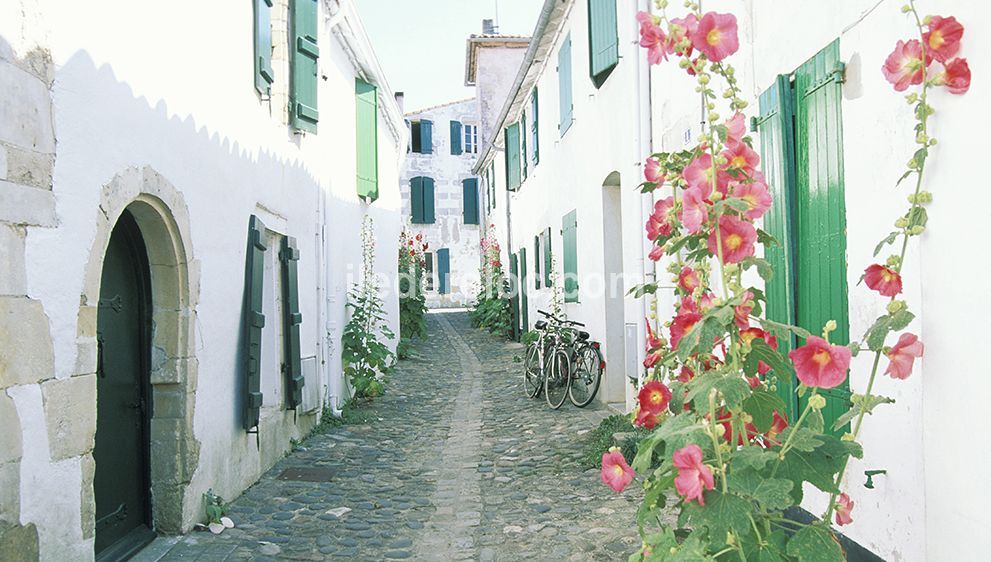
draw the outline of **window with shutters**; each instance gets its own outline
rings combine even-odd
[[[520,152],[521,174],[521,181],[525,181],[528,176],[528,161],[527,138],[528,134],[527,127],[527,121],[526,112],[524,111],[521,116],[519,124],[520,138],[521,145]]]
[[[284,381],[285,397],[284,404],[286,409],[295,410],[302,402],[302,389],[305,383],[302,372],[300,330],[302,319],[299,302],[298,265],[300,254],[294,237],[283,236],[279,258],[281,273],[282,297],[283,361],[281,370]]]
[[[463,180],[463,220],[464,224],[479,225],[479,203],[478,198],[479,194],[477,177]]]
[[[410,180],[410,190],[411,222],[415,224],[433,224],[435,221],[435,210],[434,179],[427,177],[415,177]]]
[[[759,96],[760,115],[753,124],[759,133],[763,166],[773,198],[773,205],[765,217],[764,228],[782,244],[767,249],[766,257],[775,268],[775,275],[766,285],[768,319],[797,325],[817,334],[828,320],[836,320],[838,329],[831,333],[831,343],[847,344],[849,340],[843,161],[842,157],[841,98],[839,47],[838,39],[788,76],[779,76],[771,87]],[[849,408],[850,391],[847,380],[840,386],[823,392],[828,404],[822,411],[826,428],[830,429],[835,419]],[[804,408],[807,397],[798,397],[793,382],[778,385],[778,392],[788,405],[790,420]],[[779,339],[779,350],[786,351],[804,343],[792,336]],[[837,434],[847,431],[842,427]]]
[[[425,287],[425,291],[435,291],[435,278],[434,255],[432,252],[425,252],[424,255],[425,263],[424,267]]]
[[[573,111],[572,72],[572,51],[570,34],[568,34],[563,41],[558,53],[559,103],[559,132],[562,137],[570,128],[574,120]]]
[[[428,120],[419,120],[410,122],[411,143],[410,147],[412,153],[432,154],[432,122]]]
[[[520,158],[521,150],[519,123],[514,123],[504,129],[505,139],[505,151],[504,155],[506,167],[507,189],[513,191],[518,190],[522,182],[522,170]]]
[[[264,223],[253,214],[249,220],[247,247],[246,251],[244,297],[242,319],[242,331],[241,362],[244,380],[241,386],[244,390],[243,398],[242,427],[247,431],[258,426],[260,417],[260,409],[263,403],[263,394],[261,389],[263,332],[266,321],[264,291],[265,282],[266,230]]]
[[[464,124],[464,152],[467,154],[477,154],[478,150],[478,126],[474,124]]]
[[[459,155],[463,154],[463,126],[461,122],[452,120],[450,122],[450,137],[451,155]]]
[[[319,52],[317,27],[318,7],[317,0],[294,0],[290,5],[290,67],[291,71],[290,90],[290,105],[289,110],[291,125],[297,130],[316,133],[318,120],[317,81]]]
[[[588,0],[589,49],[590,75],[597,89],[603,84],[619,62],[619,48],[617,20],[616,0]]]
[[[563,285],[565,302],[579,302],[577,235],[577,211],[574,210],[564,216],[562,227],[563,249]]]
[[[438,293],[442,294],[446,294],[450,293],[451,289],[450,279],[451,275],[450,254],[450,250],[446,248],[437,250]]]
[[[359,196],[372,202],[378,198],[378,134],[377,87],[356,78],[356,146],[357,192]]]
[[[256,90],[264,97],[268,97],[271,92],[271,85],[274,81],[274,72],[272,68],[272,52],[273,48],[272,39],[271,15],[273,0],[253,0],[254,12],[254,81]]]
[[[263,395],[262,407],[283,407],[287,388],[281,370],[284,351],[282,283],[278,254],[281,247],[281,235],[269,230],[264,231],[265,244],[268,249],[265,253],[264,265],[263,309],[266,320],[262,333],[261,353],[262,357],[261,382],[261,391]]]

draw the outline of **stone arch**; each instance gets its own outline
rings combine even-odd
[[[153,404],[150,433],[151,449],[151,490],[153,519],[156,530],[172,533],[186,531],[200,508],[199,498],[187,497],[186,491],[199,461],[199,444],[193,434],[193,415],[198,372],[195,351],[195,310],[199,296],[199,266],[192,253],[188,210],[180,192],[158,172],[149,167],[127,169],[114,177],[101,191],[95,238],[88,259],[77,325],[77,335],[81,350],[76,374],[94,373],[96,369],[96,337],[97,313],[104,256],[115,224],[125,210],[133,216],[142,234],[149,263],[152,291],[152,340],[150,381]],[[84,463],[84,511],[96,512],[92,484],[95,471],[95,462]],[[83,516],[84,536],[94,536],[94,518]]]

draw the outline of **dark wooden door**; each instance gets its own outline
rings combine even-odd
[[[150,414],[149,385],[150,316],[150,287],[147,260],[141,235],[131,215],[125,212],[114,228],[104,260],[98,313],[97,426],[94,454],[96,469],[94,483],[96,506],[96,527],[95,550],[99,558],[117,559],[126,557],[151,539],[148,430]]]

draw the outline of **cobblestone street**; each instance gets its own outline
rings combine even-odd
[[[414,358],[400,362],[383,396],[367,407],[372,422],[335,428],[306,440],[299,449],[278,463],[229,507],[237,527],[217,536],[204,532],[159,540],[139,555],[137,560],[318,560],[340,558],[363,560],[623,560],[640,544],[635,531],[636,486],[619,496],[600,483],[598,470],[581,468],[582,436],[610,412],[598,405],[579,410],[569,405],[552,412],[543,401],[531,401],[522,394],[518,363],[512,360],[522,349],[472,328],[465,313],[428,314],[429,338],[416,344]],[[331,469],[330,482],[295,482],[276,479],[287,468],[317,468]]]

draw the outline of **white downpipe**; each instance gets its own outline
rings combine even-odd
[[[636,84],[637,88],[637,129],[638,161],[642,160],[653,149],[652,126],[650,70],[645,57],[637,56]],[[651,243],[645,237],[641,237],[641,255],[639,261],[640,276],[644,283],[653,281],[655,276],[652,264],[648,257],[651,249]],[[640,225],[645,224],[653,210],[650,198],[641,196],[640,215]],[[646,354],[646,336],[645,329],[638,329],[638,365],[642,364]],[[642,301],[642,318],[637,320],[637,325],[650,315],[650,308],[649,299],[653,298],[656,304],[656,296],[652,297],[644,297]],[[649,13],[651,0],[638,0],[638,9]],[[640,383],[643,383],[643,371],[640,371]]]

